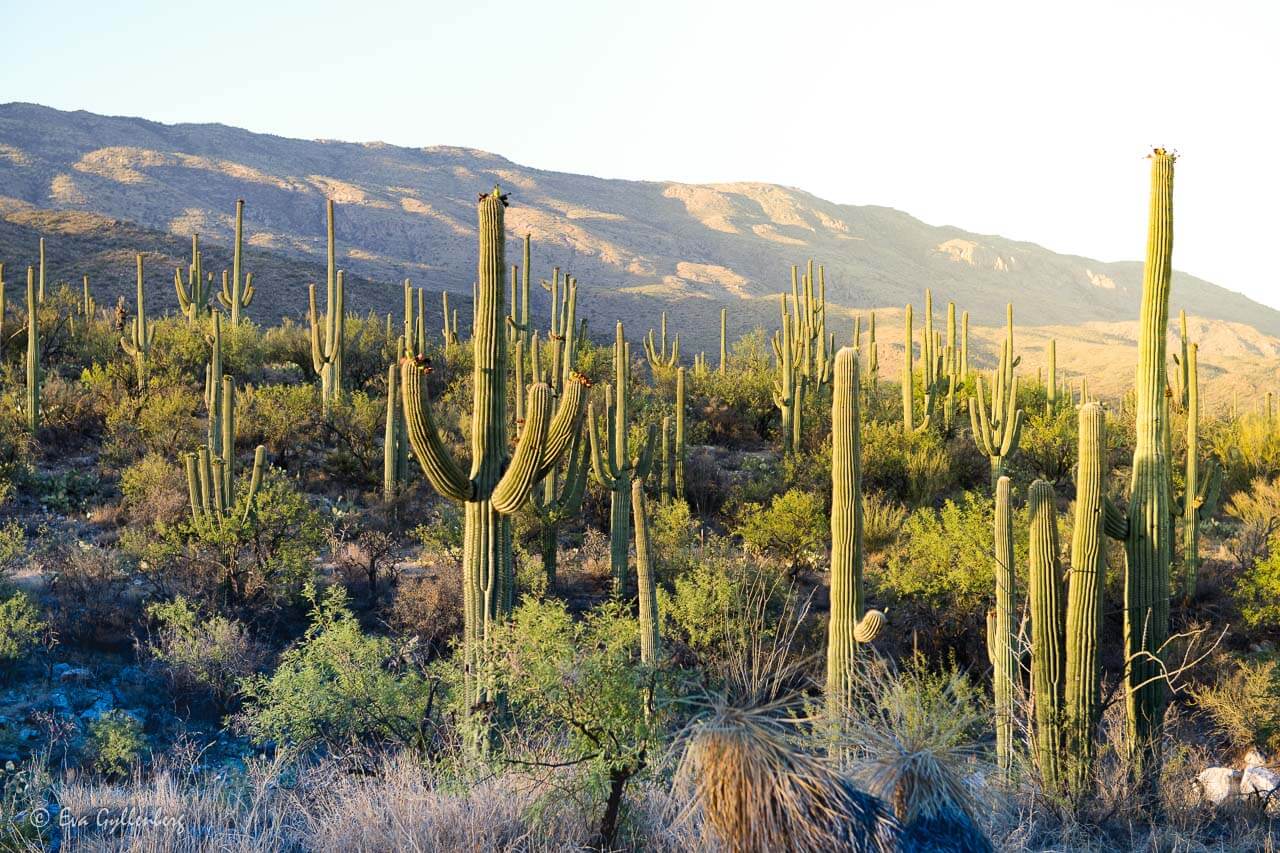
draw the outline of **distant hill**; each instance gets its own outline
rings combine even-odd
[[[825,265],[833,319],[860,311],[920,302],[923,288],[932,287],[939,312],[949,299],[971,312],[975,327],[1001,323],[1006,302],[1014,301],[1019,326],[1054,326],[1061,341],[1079,339],[1082,347],[1059,343],[1060,363],[1069,372],[1077,356],[1099,371],[1098,388],[1121,387],[1133,378],[1118,330],[1137,318],[1141,263],[1106,263],[1053,252],[1031,243],[931,226],[889,207],[837,205],[801,190],[763,183],[701,185],[614,180],[532,169],[487,152],[453,147],[404,148],[380,143],[293,140],[214,124],[171,125],[14,103],[0,106],[0,255],[11,279],[35,257],[35,232],[48,233],[51,276],[74,280],[88,270],[110,294],[129,285],[135,249],[155,252],[160,286],[152,290],[161,307],[173,301],[170,266],[186,255],[190,233],[211,247],[206,268],[219,269],[227,262],[213,245],[230,243],[235,198],[246,199],[246,235],[260,295],[250,315],[268,321],[303,311],[306,283],[323,273],[325,197],[337,201],[340,263],[353,274],[347,302],[354,311],[396,309],[401,279],[468,298],[474,276],[475,196],[498,183],[511,195],[509,261],[518,260],[518,237],[532,234],[535,276],[546,277],[554,265],[572,271],[583,283],[582,311],[600,332],[621,316],[637,338],[668,308],[689,352],[715,348],[720,306],[730,307],[731,335],[776,322],[775,295],[789,286],[789,266],[813,257]],[[1280,313],[1201,279],[1177,272],[1172,304],[1239,341],[1240,365],[1275,356]],[[889,359],[902,331],[886,315],[881,336]],[[1222,353],[1201,352],[1210,373]]]

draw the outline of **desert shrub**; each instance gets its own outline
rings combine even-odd
[[[900,423],[876,421],[863,423],[861,434],[863,488],[869,491],[877,491],[911,506],[931,501],[945,492],[954,483],[943,441],[932,430],[904,435]]]
[[[103,548],[74,545],[58,546],[39,557],[39,563],[49,604],[49,613],[60,639],[110,646],[126,646],[130,642],[132,629],[140,613],[135,599],[130,593],[134,575],[120,554]]]
[[[454,560],[460,560],[463,552],[464,521],[463,510],[458,504],[450,501],[438,501],[428,512],[428,520],[412,530],[410,535],[422,545],[424,559],[434,555],[444,556]]]
[[[1233,420],[1211,422],[1206,432],[1214,456],[1221,462],[1223,469],[1223,491],[1228,494],[1246,489],[1251,482],[1260,477],[1271,478],[1280,475],[1280,432],[1275,429],[1272,421],[1263,415],[1248,414]]]
[[[650,536],[652,553],[657,563],[659,580],[664,581],[684,574],[692,565],[695,559],[694,552],[698,524],[693,517],[686,501],[672,500],[665,504],[650,501]]]
[[[776,556],[792,567],[817,565],[824,551],[828,533],[829,521],[822,498],[812,493],[793,489],[773,498],[768,507],[757,504],[748,504],[744,508],[733,531],[743,539],[746,546],[758,553]]]
[[[705,429],[705,438],[719,445],[732,448],[761,441],[767,436],[772,424],[778,421],[778,413],[773,404],[773,376],[769,346],[764,331],[758,329],[732,344],[729,356],[729,369],[723,375],[713,370],[705,376],[693,376],[689,390],[693,398],[707,402],[694,405],[699,425]]]
[[[423,567],[423,574],[403,577],[396,586],[389,619],[390,626],[399,635],[416,638],[426,647],[440,655],[461,634],[463,623],[462,577],[460,565],[454,560],[438,559]]]
[[[349,315],[346,320],[345,331],[344,369],[348,389],[361,389],[372,383],[376,384],[385,377],[390,351],[394,346],[394,337],[388,342],[386,334],[385,318],[372,313],[363,316]],[[399,334],[403,327],[393,323],[392,334]]]
[[[308,448],[315,443],[321,431],[321,409],[317,384],[310,382],[300,384],[259,386],[248,389],[237,397],[237,428],[239,439],[249,445],[263,444],[282,468],[289,470],[300,462]]]
[[[497,630],[493,646],[493,675],[496,687],[507,696],[515,730],[524,744],[550,738],[561,744],[562,760],[579,766],[578,783],[584,791],[606,802],[600,824],[599,839],[606,848],[611,847],[618,822],[618,809],[626,785],[646,768],[659,741],[666,710],[666,678],[640,663],[637,623],[629,611],[617,601],[604,604],[576,620],[560,600],[538,601],[526,599],[508,622]],[[521,758],[518,746],[512,743],[514,757]]]
[[[907,517],[906,509],[877,492],[870,492],[863,495],[863,542],[868,551],[879,551],[894,543]]]
[[[326,426],[330,449],[325,456],[323,465],[326,473],[342,482],[371,488],[381,483],[382,467],[382,439],[385,422],[385,402],[362,392],[344,395],[341,400],[333,405]]]
[[[1234,493],[1224,506],[1226,514],[1241,523],[1230,539],[1228,546],[1241,569],[1246,569],[1268,556],[1271,537],[1280,527],[1280,479],[1271,479],[1260,477],[1254,479],[1245,490]]]
[[[1078,449],[1077,430],[1078,415],[1073,406],[1058,406],[1051,413],[1039,408],[1030,410],[1024,421],[1020,435],[1017,453],[1013,457],[1014,467],[1027,469],[1031,475],[1028,480],[1038,478],[1059,484],[1068,478],[1075,464]]]
[[[708,514],[720,511],[727,498],[727,490],[724,475],[713,451],[703,447],[696,447],[686,452],[685,467],[685,498],[694,509],[701,513]]]
[[[104,776],[118,778],[127,776],[141,761],[146,742],[141,726],[137,720],[117,708],[104,714],[88,725],[86,749],[93,769]]]
[[[202,442],[203,431],[199,429],[195,413],[203,409],[203,403],[196,393],[184,385],[177,384],[160,387],[154,384],[147,392],[136,395],[125,395],[114,400],[107,412],[104,452],[110,460],[124,462],[147,452],[172,456],[175,449],[191,449]]]
[[[0,602],[0,667],[6,668],[22,661],[41,643],[48,630],[48,626],[41,617],[38,606],[22,591],[16,591]]]
[[[429,743],[434,684],[407,660],[405,644],[362,633],[341,587],[335,586],[320,594],[311,586],[305,592],[312,604],[311,623],[301,639],[282,654],[275,672],[246,679],[241,686],[247,702],[240,720],[255,743],[275,742],[304,747],[321,745],[335,749],[362,743],[394,743],[422,751]]]
[[[1273,534],[1268,542],[1267,553],[1241,572],[1234,591],[1234,597],[1246,624],[1252,628],[1274,629],[1280,627],[1280,550],[1277,546],[1277,534]]]
[[[254,674],[266,659],[266,650],[253,638],[245,625],[222,615],[201,613],[186,599],[180,596],[170,601],[150,604],[146,613],[156,624],[143,645],[143,651],[162,668],[171,685],[177,690],[188,693],[208,693],[225,709],[238,691],[240,682]]]
[[[132,521],[148,524],[158,523],[168,525],[176,524],[189,513],[189,494],[184,472],[168,458],[157,453],[150,453],[122,471],[120,485],[123,498],[123,506]]]
[[[46,438],[49,443],[64,447],[72,446],[100,433],[103,425],[103,418],[97,406],[97,398],[86,385],[77,380],[65,378],[59,374],[54,373],[46,377],[41,390],[42,428],[50,433]]]
[[[350,591],[361,587],[370,599],[376,599],[382,590],[396,583],[400,568],[398,556],[401,539],[394,521],[385,514],[376,510],[362,513],[349,513],[339,520],[332,533],[331,544],[335,566]]]
[[[1193,688],[1192,694],[1195,705],[1209,720],[1217,734],[1235,749],[1242,752],[1254,746],[1272,752],[1280,747],[1280,673],[1277,660],[1268,659],[1254,660],[1240,659],[1232,662],[1234,669],[1212,686],[1206,685]]]
[[[3,590],[8,575],[16,569],[26,558],[26,536],[23,527],[15,521],[10,521],[0,525],[0,590]]]

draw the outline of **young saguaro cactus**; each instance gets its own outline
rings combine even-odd
[[[408,477],[408,442],[399,390],[399,363],[388,365],[387,378],[387,401],[384,431],[384,468],[383,499],[387,504],[395,501]],[[402,338],[397,341],[396,352],[402,356],[406,351]]]
[[[885,624],[883,613],[865,610],[863,587],[863,515],[861,494],[860,395],[859,358],[854,348],[843,347],[836,353],[834,361],[832,407],[832,488],[830,604],[827,645],[826,697],[835,712],[847,708],[852,696],[856,645],[873,641]]]
[[[1221,469],[1215,460],[1210,460],[1206,478],[1200,479],[1199,449],[1198,344],[1189,341],[1185,310],[1180,315],[1181,337],[1181,358],[1175,357],[1175,362],[1179,369],[1175,397],[1185,415],[1186,434],[1185,485],[1181,509],[1183,536],[1184,599],[1189,602],[1196,594],[1200,561],[1199,550],[1199,527],[1212,513],[1221,480]]]
[[[229,431],[234,435],[234,430],[227,430],[222,427],[226,422],[227,410],[223,379],[222,356],[221,314],[215,312],[212,317],[212,332],[207,339],[210,349],[209,359],[206,364],[204,397],[207,414],[206,446],[215,457],[223,457],[223,435]]]
[[[1105,415],[1099,403],[1085,403],[1078,411],[1078,462],[1076,480],[1075,514],[1073,523],[1066,610],[1065,752],[1071,759],[1069,774],[1072,791],[1081,792],[1090,778],[1093,753],[1093,735],[1100,713],[1101,671],[1098,654],[1101,637],[1103,594],[1106,567],[1104,546],[1105,506],[1103,488],[1105,477]]]
[[[26,380],[26,412],[28,429],[33,435],[38,431],[40,420],[41,386],[39,323],[39,303],[35,280],[35,270],[28,266],[26,299],[27,321]]]
[[[1064,721],[1062,702],[1064,658],[1062,622],[1062,582],[1058,564],[1058,536],[1054,489],[1047,481],[1036,480],[1028,491],[1028,506],[1030,521],[1030,563],[1028,596],[1031,619],[1032,649],[1031,675],[1034,704],[1037,765],[1047,786],[1054,789],[1060,784]]]
[[[335,246],[334,203],[331,198],[327,203],[327,297],[325,314],[321,315],[318,310],[315,284],[309,286],[309,319],[311,351],[313,368],[321,379],[321,399],[323,412],[327,418],[334,403],[342,397],[345,348],[345,272],[336,269]]]
[[[229,283],[224,271],[222,289],[218,296],[219,303],[230,312],[230,320],[233,326],[238,326],[241,320],[242,311],[250,305],[254,295],[253,274],[242,275],[243,212],[245,203],[243,199],[239,199],[236,204],[234,245],[233,252],[233,266]]]
[[[504,329],[504,197],[496,186],[492,192],[481,195],[478,206],[479,244],[477,292],[472,344],[474,354],[470,473],[465,473],[446,447],[435,424],[425,388],[426,363],[407,358],[401,361],[401,386],[404,415],[410,443],[428,481],[443,497],[463,503],[465,514],[463,565],[464,630],[463,639],[465,707],[475,709],[487,695],[478,676],[484,638],[490,635],[497,622],[510,612],[514,596],[514,566],[510,515],[523,507],[536,483],[555,467],[579,429],[585,384],[575,379],[565,386],[552,416],[551,388],[540,382],[528,388],[525,421],[513,453],[508,449],[508,419],[506,413],[506,384],[509,370]]]
[[[443,318],[442,333],[442,338],[445,346],[453,346],[459,343],[457,310],[451,312],[447,291],[442,291],[442,314]]]
[[[120,342],[123,351],[134,360],[139,387],[146,387],[147,365],[155,330],[149,325],[146,313],[144,293],[144,264],[142,254],[136,254],[136,286],[137,312],[131,325],[130,338],[121,337]]]
[[[1015,634],[1017,602],[1014,563],[1014,547],[1009,477],[1001,476],[996,483],[994,504],[995,606],[987,615],[987,639],[988,653],[993,669],[993,682],[997,763],[1006,772],[1011,769],[1015,734],[1015,685],[1019,677],[1019,657]]]
[[[673,340],[668,351],[667,316],[664,310],[661,314],[660,327],[661,331],[659,340],[655,344],[654,330],[650,329],[642,344],[651,370],[657,372],[670,369],[677,364],[679,357],[679,349],[680,343],[678,333]]]
[[[676,376],[675,409],[674,485],[676,497],[681,500],[685,500],[685,491],[686,479],[685,472],[686,452],[685,429],[686,383],[685,367],[679,367]]]
[[[199,235],[192,235],[192,260],[188,267],[185,285],[181,269],[174,269],[174,284],[181,312],[186,318],[189,325],[194,325],[202,320],[209,312],[208,302],[209,298],[205,275],[202,265],[202,255],[199,246]]]
[[[1013,369],[1020,360],[1013,356],[1013,335],[1012,304],[1007,307],[1007,331],[997,368],[992,374],[990,408],[988,409],[981,377],[976,377],[975,394],[969,401],[970,423],[975,442],[990,461],[993,488],[1003,474],[1007,458],[1017,450],[1024,413],[1017,407],[1017,380]]]
[[[638,618],[641,648],[641,662],[647,665],[656,664],[660,651],[659,627],[655,575],[650,547],[647,507],[643,479],[638,477],[631,484],[631,501],[634,517],[637,575]]]
[[[907,304],[904,308],[904,360],[902,378],[902,401],[904,434],[923,432],[929,428],[933,421],[933,415],[938,396],[945,381],[940,378],[943,365],[941,355],[935,355],[931,320],[927,323],[922,348],[925,402],[924,419],[917,425],[914,420],[914,364],[913,305]],[[926,304],[931,318],[931,293],[926,289]]]
[[[588,429],[593,474],[600,485],[611,492],[610,533],[610,560],[615,588],[621,592],[626,588],[628,572],[628,554],[630,539],[630,500],[632,479],[646,479],[651,468],[656,442],[656,427],[651,424],[644,447],[638,455],[631,456],[629,441],[629,390],[631,374],[629,345],[625,342],[623,325],[620,320],[616,326],[614,361],[615,385],[611,388],[606,385],[604,396],[604,417],[605,441],[601,440],[593,403],[588,408]]]

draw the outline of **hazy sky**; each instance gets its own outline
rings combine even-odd
[[[691,181],[761,180],[796,186],[841,203],[891,205],[933,223],[1007,236],[1105,260],[1138,259],[1144,240],[1147,169],[1142,157],[1153,143],[1178,149],[1176,266],[1280,308],[1280,279],[1274,269],[1280,180],[1269,149],[1280,138],[1276,88],[1280,80],[1280,1],[1012,2],[697,2],[362,2],[76,3],[3,0],[6,53],[0,68],[0,98],[173,122],[219,122],[287,136],[482,148],[534,167],[613,177]]]

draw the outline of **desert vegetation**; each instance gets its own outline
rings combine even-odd
[[[593,286],[557,266],[541,274],[530,239],[506,228],[510,197],[497,187],[477,197],[477,261],[470,318],[406,279],[400,316],[349,313],[338,255],[343,205],[326,204],[327,276],[296,295],[297,317],[257,323],[254,296],[274,286],[243,260],[244,202],[237,202],[230,270],[207,270],[198,236],[185,269],[159,270],[138,253],[133,300],[98,306],[89,283],[46,280],[44,240],[0,272],[0,848],[84,850],[1273,850],[1280,756],[1280,607],[1280,429],[1269,393],[1254,406],[1206,407],[1186,315],[1170,334],[1173,153],[1151,152],[1151,194],[1135,385],[1120,399],[1091,396],[1088,375],[1060,375],[1050,340],[1045,371],[1024,375],[1011,302],[1000,348],[970,346],[969,314],[953,301],[937,319],[930,287],[888,344],[872,310],[847,325],[827,313],[825,267],[804,258],[780,286],[778,324],[731,340],[722,308],[718,351],[682,350],[678,317],[654,316],[653,328],[591,330],[578,312]],[[901,373],[881,376],[881,347],[902,348]]]

